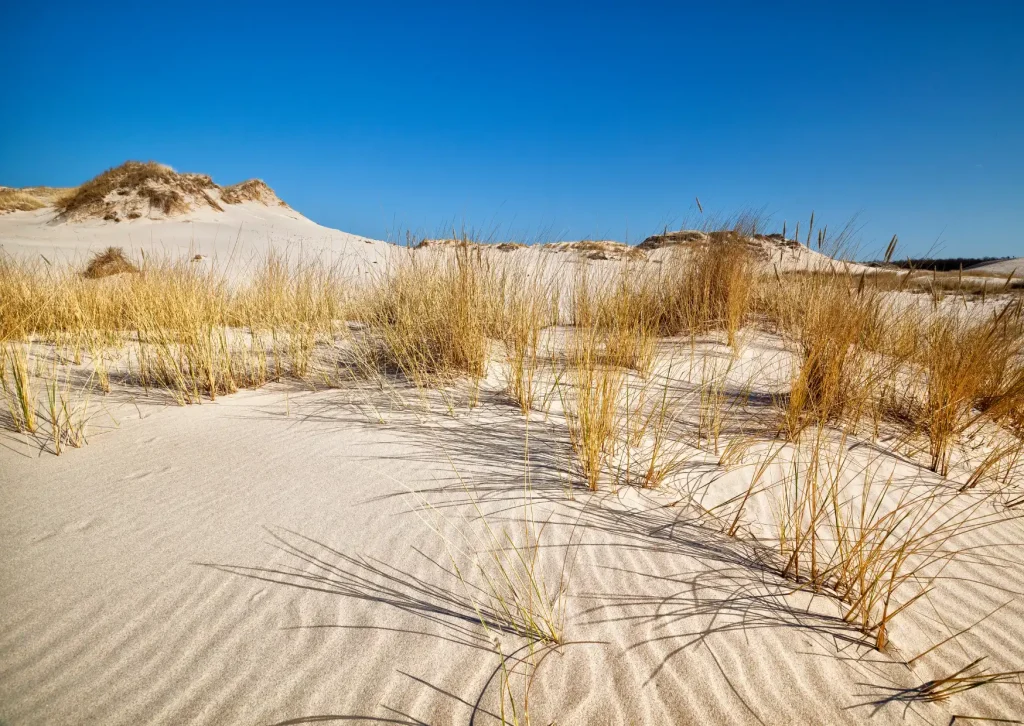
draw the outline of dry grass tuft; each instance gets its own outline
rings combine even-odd
[[[936,317],[927,324],[923,332],[924,343],[920,364],[927,376],[926,393],[919,409],[924,429],[929,441],[930,467],[943,475],[948,474],[952,449],[957,438],[983,415],[997,421],[1010,420],[1024,408],[1024,363],[1020,358],[1024,343],[1024,329],[1021,324],[1020,304],[1010,303],[988,320],[978,323],[967,320],[962,315],[948,314]]]
[[[575,329],[570,346],[565,385],[559,388],[573,450],[583,480],[592,491],[596,491],[603,473],[607,471],[609,457],[614,453],[619,423],[618,418],[619,400],[625,378],[620,368],[606,364],[601,354],[602,342],[597,327]]]
[[[887,646],[890,621],[928,592],[945,565],[962,554],[955,541],[960,534],[993,524],[1001,518],[984,507],[992,495],[963,499],[956,489],[910,486],[897,482],[895,474],[882,475],[877,464],[854,470],[845,435],[834,442],[826,431],[819,428],[811,444],[795,448],[791,473],[775,492],[776,538],[782,573],[793,580],[809,584],[814,590],[833,593],[845,606],[845,618],[874,639],[875,646],[882,651]]]
[[[70,188],[42,187],[10,188],[0,186],[0,214],[17,211],[29,211],[44,208],[53,205],[75,190]]]
[[[604,331],[607,360],[614,365],[635,370],[642,374],[648,373],[653,365],[660,315],[658,308],[654,280],[640,268],[630,265],[619,271],[611,285],[611,289],[605,289],[593,294],[579,296],[580,302],[596,297],[595,324]],[[587,317],[581,311],[580,317]]]
[[[785,301],[781,309],[781,327],[793,339],[797,366],[793,376],[790,393],[784,402],[783,428],[791,439],[796,439],[807,425],[851,422],[855,425],[861,416],[868,413],[873,384],[885,367],[885,361],[871,358],[865,343],[870,331],[884,325],[876,319],[879,309],[875,297],[858,294],[846,285],[836,283],[837,278],[816,277],[796,282],[800,286],[784,291]]]
[[[755,261],[741,233],[727,231],[710,235],[707,243],[696,245],[687,250],[678,250],[665,265],[664,278],[658,285],[661,292],[659,329],[663,335],[695,334],[717,329],[725,329],[730,346],[735,346],[737,332],[747,321],[757,284]]]
[[[957,694],[962,693],[984,686],[1005,683],[1019,684],[1024,674],[1024,670],[991,673],[981,666],[985,656],[975,659],[962,668],[949,675],[932,679],[912,689],[900,692],[897,697],[902,702],[939,702],[944,701]],[[1008,723],[1021,723],[1020,721],[994,718],[954,716],[951,723],[957,720],[975,720]]]
[[[357,309],[356,316],[370,328],[370,334],[363,339],[362,355],[375,369],[398,371],[420,388],[463,374],[477,380],[485,374],[489,350],[488,329],[487,270],[480,256],[463,247],[439,260],[425,260],[413,257],[402,260],[364,297]]]
[[[138,273],[140,269],[126,257],[122,248],[118,247],[109,247],[102,252],[94,254],[82,274],[86,279],[97,279],[125,273]]]
[[[250,179],[238,184],[223,187],[221,191],[221,201],[227,204],[237,204],[249,201],[255,201],[270,206],[287,206],[265,182],[259,179]]]
[[[504,320],[501,326],[501,336],[504,344],[506,363],[506,392],[518,405],[522,413],[526,414],[534,407],[537,397],[537,379],[541,333],[551,315],[547,307],[548,298],[536,283],[529,283],[521,279],[508,290],[504,307]]]
[[[36,429],[36,394],[29,368],[30,346],[23,346],[19,344],[9,344],[4,348],[0,348],[0,383],[14,430],[20,432],[34,433]],[[8,359],[10,363],[10,371],[8,375]]]

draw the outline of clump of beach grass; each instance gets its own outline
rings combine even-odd
[[[992,672],[981,666],[987,656],[983,656],[974,659],[965,666],[947,675],[931,679],[914,688],[900,694],[900,699],[904,701],[931,702],[943,702],[957,694],[964,693],[985,686],[1004,684],[1012,684],[1019,685],[1024,670]],[[951,723],[962,721],[973,721],[1007,723],[1020,723],[1020,721],[999,718],[952,716]]]
[[[660,293],[659,330],[662,335],[697,334],[717,329],[725,329],[730,347],[736,345],[738,331],[748,320],[757,285],[757,277],[755,261],[740,232],[734,229],[710,234],[708,241],[677,252],[666,260],[659,285]]]
[[[559,388],[571,443],[580,474],[587,486],[593,491],[597,491],[602,474],[606,470],[608,458],[614,451],[618,428],[619,402],[624,380],[622,370],[604,361],[601,351],[603,342],[596,326],[574,328],[567,356],[566,384]]]
[[[7,188],[0,188],[0,213],[20,211],[30,211],[40,209],[46,207],[46,202],[36,196],[19,189]]]
[[[511,399],[516,402],[522,413],[527,414],[536,405],[541,333],[550,315],[547,309],[547,297],[533,285],[522,282],[508,293],[501,336],[503,341],[506,361],[506,390]]]
[[[628,263],[617,275],[609,287],[602,290],[596,295],[580,296],[582,300],[596,299],[593,323],[605,330],[605,350],[609,363],[620,367],[632,369],[644,375],[650,371],[654,361],[655,349],[661,314],[658,308],[654,281],[643,269]],[[586,316],[581,314],[580,318],[586,320]]]
[[[90,260],[82,274],[85,278],[96,279],[126,273],[138,273],[140,269],[127,258],[122,247],[108,247],[102,252],[96,253]]]
[[[37,404],[37,396],[30,369],[31,346],[17,343],[10,343],[0,350],[0,380],[8,410],[12,420],[14,430],[18,432],[34,433],[37,428],[36,408]]]
[[[685,453],[673,436],[673,428],[677,421],[678,397],[671,393],[673,382],[672,372],[673,366],[671,360],[658,383],[650,375],[637,381],[625,380],[623,387],[624,410],[621,415],[622,443],[625,452],[624,475],[617,471],[616,480],[646,488],[657,488],[678,471],[686,461]]]
[[[999,522],[1004,517],[985,506],[992,494],[963,499],[957,490],[899,483],[893,470],[885,474],[879,462],[854,466],[845,434],[834,440],[826,430],[818,429],[812,441],[792,448],[791,473],[773,490],[776,544],[782,574],[817,591],[832,593],[844,607],[844,619],[865,632],[880,651],[887,647],[892,620],[931,590],[945,565],[966,552],[957,545],[959,535]]]
[[[55,455],[61,455],[66,444],[78,449],[86,443],[85,431],[89,415],[89,401],[88,382],[82,386],[82,391],[77,395],[73,389],[69,370],[64,370],[64,378],[62,383],[59,369],[55,359],[45,382],[46,396],[46,410],[51,431],[50,439]]]
[[[927,377],[921,412],[923,427],[929,442],[930,468],[944,475],[948,474],[953,443],[982,415],[997,421],[1011,417],[1024,406],[1024,370],[1019,359],[1024,348],[1024,333],[1020,326],[1020,305],[1009,304],[989,319],[980,323],[968,321],[960,314],[944,314],[931,319],[923,331],[924,343],[921,364]]]
[[[370,291],[361,303],[355,315],[370,328],[362,352],[375,368],[398,371],[417,386],[422,387],[460,375],[478,379],[485,374],[489,350],[487,331],[485,276],[478,259],[465,249],[459,249],[455,255],[438,260],[403,259]]]

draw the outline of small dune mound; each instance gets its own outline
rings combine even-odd
[[[226,204],[237,204],[250,201],[257,202],[269,206],[288,206],[285,202],[278,198],[273,189],[260,179],[250,179],[237,184],[221,188],[221,201]]]
[[[498,243],[491,242],[485,243],[478,242],[467,239],[449,238],[429,238],[421,240],[412,247],[415,249],[438,248],[471,249],[478,250],[495,249],[504,252],[510,252],[527,248],[525,244],[510,241]]]
[[[225,211],[223,204],[232,205],[250,201],[270,207],[277,206],[288,207],[264,181],[255,178],[225,188],[216,184],[209,175],[177,172],[172,167],[154,162],[127,161],[119,166],[109,169],[77,188],[36,187],[18,188],[0,187],[0,213],[53,207],[56,211],[55,222],[79,222],[89,220],[120,222],[143,218],[164,219],[206,209],[221,212]]]
[[[682,230],[648,237],[638,245],[638,249],[651,250],[669,247],[696,247],[709,244],[742,244],[755,258],[767,259],[782,251],[789,251],[795,254],[810,251],[796,240],[788,239],[781,234],[756,234],[749,236],[740,232],[729,230],[706,232],[695,230]]]
[[[89,279],[97,279],[125,273],[136,273],[140,270],[125,255],[121,247],[109,247],[102,252],[96,254],[92,257],[82,275]]]
[[[61,221],[80,221],[90,219],[118,221],[143,217],[158,218],[175,216],[202,208],[224,211],[216,199],[219,194],[219,188],[208,175],[179,173],[167,166],[153,162],[128,161],[120,166],[108,170],[79,187],[72,193],[55,204]]]
[[[581,240],[550,243],[544,245],[545,249],[555,252],[574,252],[585,256],[589,259],[596,260],[640,259],[645,256],[645,252],[636,247],[621,242],[610,240]]]
[[[0,214],[18,211],[31,211],[53,205],[59,200],[75,190],[71,188],[45,187],[32,187],[20,188],[0,187]]]
[[[450,238],[426,238],[421,240],[412,247],[415,249],[438,248],[481,248],[486,246],[480,243],[466,239]]]
[[[667,232],[663,234],[650,236],[641,242],[637,247],[643,250],[651,250],[673,246],[707,242],[708,240],[708,234],[695,230],[682,230],[674,232]]]

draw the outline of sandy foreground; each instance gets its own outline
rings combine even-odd
[[[843,617],[839,604],[779,576],[762,542],[776,502],[768,495],[753,498],[744,516],[744,537],[729,537],[692,504],[711,510],[746,488],[758,452],[724,467],[720,454],[680,443],[681,468],[657,490],[610,484],[591,494],[578,480],[557,394],[527,418],[508,402],[499,365],[494,364],[476,394],[460,384],[441,392],[383,391],[355,384],[318,391],[297,383],[279,384],[182,407],[160,392],[120,385],[95,401],[87,446],[53,457],[43,437],[0,431],[0,722],[5,726],[68,724],[261,724],[347,723],[442,724],[525,723],[520,708],[529,705],[529,724],[687,724],[950,723],[953,718],[1024,719],[1024,687],[1019,678],[931,702],[921,696],[930,680],[951,675],[981,656],[989,673],[1024,668],[1024,525],[1013,517],[960,537],[956,545],[971,553],[943,568],[928,594],[894,620],[886,653]],[[293,212],[243,203],[207,220],[202,211],[180,221],[51,225],[45,209],[0,217],[4,252],[68,261],[110,245],[244,263],[275,245],[348,261],[354,275],[371,275],[407,250],[320,227]],[[662,342],[657,371],[680,397],[681,427],[690,431],[698,414],[695,383],[706,360],[727,362],[730,391],[747,390],[738,420],[767,415],[773,395],[786,389],[789,364],[784,344],[770,336],[749,332],[736,359],[718,338]],[[536,544],[537,571],[559,603],[564,645],[535,644],[501,626],[485,585],[494,539]],[[851,460],[868,467],[883,458],[899,490],[944,484],[885,437],[850,441]],[[583,261],[572,253],[536,250],[514,252],[569,281]],[[958,452],[961,480],[982,452]],[[786,475],[782,461],[765,472],[766,486]]]
[[[948,723],[955,714],[1013,719],[1024,715],[1024,691],[1019,682],[980,688],[940,704],[915,700],[915,689],[984,655],[993,671],[1017,669],[1024,660],[1024,568],[1019,519],[978,532],[971,544],[1000,547],[946,569],[934,590],[894,625],[890,653],[878,653],[826,597],[810,595],[766,568],[756,548],[704,525],[681,501],[697,487],[722,498],[744,481],[743,467],[716,478],[717,457],[693,449],[681,474],[656,492],[627,487],[591,494],[568,480],[570,447],[556,415],[524,417],[502,397],[500,379],[485,380],[475,408],[456,390],[453,411],[436,397],[397,408],[362,391],[273,386],[187,407],[168,406],[158,398],[114,391],[86,447],[55,457],[22,436],[5,433],[0,451],[0,719],[5,724],[110,724],[495,723],[501,719],[502,664],[531,656],[526,640],[484,625],[473,591],[452,573],[453,561],[470,571],[482,521],[515,534],[525,520],[544,523],[540,560],[549,582],[557,582],[571,560],[564,617],[566,644],[544,654],[528,690],[531,723]],[[782,355],[770,340],[754,339],[740,361],[747,366]],[[902,663],[1008,602],[980,625],[909,667]],[[706,341],[696,357],[724,356],[725,346]],[[527,685],[513,675],[509,685],[520,699]],[[766,374],[762,394],[777,384]]]

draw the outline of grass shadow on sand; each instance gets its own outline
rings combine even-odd
[[[324,543],[290,530],[267,528],[272,540],[271,544],[296,564],[261,567],[202,562],[198,564],[232,574],[267,582],[390,606],[424,619],[435,625],[441,625],[446,635],[416,631],[421,635],[432,635],[461,645],[491,651],[493,646],[480,630],[481,623],[496,630],[502,629],[499,617],[494,613],[478,610],[450,589],[430,583],[409,572],[374,559],[345,554]],[[424,557],[446,577],[457,578],[447,567],[417,549],[419,556]]]

